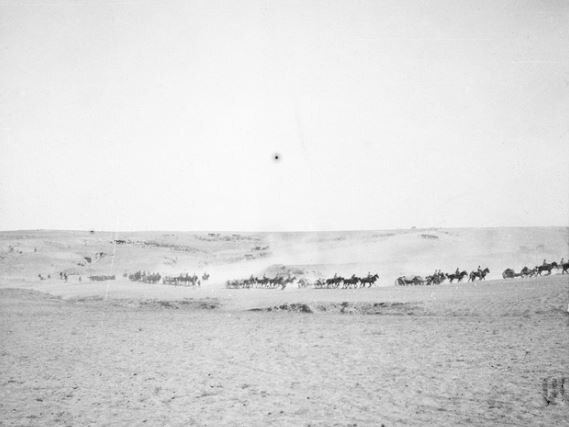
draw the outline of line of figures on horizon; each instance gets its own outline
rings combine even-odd
[[[336,274],[331,278],[320,278],[313,281],[304,278],[298,279],[294,276],[277,275],[271,278],[264,275],[260,277],[251,276],[246,279],[226,280],[226,289],[248,289],[253,288],[276,289],[285,289],[288,285],[296,282],[298,288],[331,289],[347,289],[370,288],[379,280],[379,275],[368,273],[366,277],[359,277],[353,274],[349,277],[343,277]],[[489,268],[483,268],[479,267],[469,273],[465,270],[456,269],[454,273],[445,273],[438,269],[432,274],[424,277],[419,275],[401,276],[396,279],[395,284],[400,286],[421,285],[438,285],[443,283],[447,280],[451,283],[461,283],[466,277],[469,282],[484,280],[490,272]],[[161,283],[166,285],[196,287],[201,286],[202,281],[207,281],[211,275],[203,273],[201,278],[195,274],[181,273],[176,276],[167,276],[156,272],[138,271],[132,274],[124,273],[122,276],[132,281],[153,284]],[[569,273],[569,262],[563,258],[558,262],[548,262],[545,258],[542,264],[531,268],[525,266],[518,272],[511,268],[507,268],[502,274],[503,279],[509,279],[519,277],[525,278],[552,274],[553,270],[561,270],[561,274]],[[116,275],[91,275],[86,277],[92,281],[116,280]],[[83,281],[81,275],[65,272],[59,272],[59,278],[67,282],[71,276],[76,275],[79,282]],[[37,274],[40,280],[51,279],[51,275]]]
[[[59,279],[67,283],[72,276],[76,276],[78,282],[82,282],[82,277],[80,274],[63,272],[59,272]],[[117,276],[113,275],[91,275],[86,277],[91,281],[100,281],[115,280]],[[38,276],[40,280],[47,280],[51,279],[51,274],[44,275],[40,273]]]
[[[438,285],[444,283],[447,279],[451,284],[456,280],[457,283],[461,283],[464,278],[468,278],[467,281],[484,280],[490,272],[488,267],[482,269],[479,265],[477,269],[469,273],[465,270],[456,269],[455,273],[445,273],[440,270],[436,270],[432,275],[425,276],[425,277],[417,275],[409,276],[400,276],[395,280],[395,284],[399,286]]]
[[[161,275],[160,273],[154,272],[138,271],[132,274],[123,273],[123,277],[127,277],[132,281],[154,284],[161,283],[167,285],[192,287],[201,286],[201,282],[209,279],[210,275],[207,273],[202,274],[201,278],[195,274],[190,275],[189,273],[181,273],[176,276]]]
[[[379,274],[369,274],[364,277],[359,277],[355,275],[345,278],[336,274],[333,278],[325,279],[318,279],[314,282],[310,282],[308,279],[302,278],[297,281],[297,288],[307,288],[311,287],[317,289],[350,289],[370,287],[379,279]],[[296,282],[296,277],[289,274],[288,276],[276,276],[272,278],[264,276],[260,278],[252,275],[246,279],[228,280],[226,283],[226,288],[231,289],[249,289],[253,288],[276,289],[284,289],[290,284]]]
[[[569,274],[569,260],[567,261],[562,257],[559,263],[554,261],[549,263],[544,259],[542,264],[531,269],[525,266],[521,269],[519,273],[516,273],[514,269],[508,268],[502,273],[502,277],[505,279],[520,277],[524,278],[528,277],[541,276],[543,272],[547,272],[547,275],[551,275],[553,270],[561,270],[561,274]]]
[[[301,288],[312,287],[316,289],[347,289],[370,288],[379,280],[379,274],[372,274],[368,272],[367,276],[359,277],[354,274],[345,278],[336,274],[332,278],[324,279],[317,279],[313,284],[304,279],[299,280],[298,287]]]
[[[447,279],[451,284],[456,280],[457,283],[462,282],[466,277],[468,282],[473,282],[477,280],[484,280],[490,272],[489,268],[482,269],[479,265],[477,269],[469,273],[465,270],[456,269],[455,273],[445,273],[440,270],[436,270],[434,274],[424,277],[416,275],[414,276],[401,276],[396,279],[395,284],[400,286],[421,285],[436,285],[441,284]],[[540,276],[544,273],[551,275],[553,270],[558,269],[562,269],[561,274],[569,273],[569,263],[562,258],[559,263],[554,261],[549,263],[544,259],[542,264],[531,269],[526,266],[522,268],[520,272],[516,273],[513,269],[508,268],[501,274],[504,279],[519,277],[527,278],[528,277]]]
[[[226,288],[231,289],[249,289],[253,288],[276,289],[285,289],[290,284],[295,282],[296,277],[290,275],[286,276],[279,275],[272,278],[265,276],[259,278],[252,275],[246,279],[226,280]]]

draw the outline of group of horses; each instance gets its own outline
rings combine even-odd
[[[480,269],[469,272],[465,270],[461,271],[458,270],[453,273],[445,273],[438,271],[431,275],[423,277],[421,276],[401,276],[396,279],[395,284],[399,286],[437,285],[443,283],[446,279],[451,283],[461,283],[466,277],[468,282],[473,282],[477,280],[484,280],[490,271],[488,268]],[[525,278],[539,276],[544,274],[551,275],[553,270],[560,269],[562,274],[569,274],[569,262],[566,262],[562,259],[560,263],[554,262],[548,263],[544,260],[543,264],[530,269],[529,267],[525,266],[518,272],[508,267],[502,274],[503,279],[509,279],[519,277]]]
[[[447,279],[451,284],[456,280],[457,284],[461,282],[467,277],[468,277],[467,281],[484,280],[490,271],[488,268],[474,270],[469,273],[465,270],[460,271],[459,269],[453,273],[445,273],[437,270],[434,274],[426,276],[425,277],[416,275],[412,276],[401,276],[396,279],[395,284],[399,286],[406,286],[437,285],[441,284]]]
[[[336,274],[331,278],[323,279],[318,279],[313,283],[305,279],[299,280],[298,285],[299,288],[304,288],[311,287],[315,289],[348,289],[369,288],[373,286],[379,278],[379,274],[374,274],[368,273],[367,276],[359,277],[354,274],[351,276],[345,278]]]
[[[379,279],[379,275],[368,273],[367,276],[359,277],[353,274],[349,277],[343,277],[336,274],[330,278],[321,278],[311,281],[305,278],[297,279],[293,276],[278,275],[271,278],[264,275],[260,277],[251,276],[247,279],[227,280],[226,289],[248,289],[252,288],[275,289],[284,289],[290,284],[296,282],[299,289],[305,288],[324,289],[348,289],[371,288]],[[489,268],[479,269],[469,272],[457,269],[454,273],[447,273],[437,270],[432,274],[424,277],[419,275],[407,276],[399,276],[394,283],[399,286],[439,285],[446,281],[461,283],[465,278],[469,283],[478,280],[484,280],[490,272]],[[154,272],[138,271],[132,274],[125,273],[122,275],[132,281],[154,284],[161,283],[167,285],[192,287],[201,286],[202,281],[207,281],[211,275],[204,273],[200,278],[197,274],[182,273],[176,276],[169,276]],[[518,272],[508,267],[502,274],[503,279],[521,278],[540,276],[545,273],[550,276],[553,270],[561,270],[561,274],[569,274],[569,261],[565,262],[563,257],[559,263],[555,262],[548,263],[544,260],[543,264],[530,269],[527,265]],[[115,275],[92,275],[87,277],[92,281],[115,280]],[[67,282],[69,275],[64,272],[59,272],[59,278]],[[50,275],[45,276],[38,274],[40,280],[51,279]]]
[[[296,277],[288,275],[289,276],[277,276],[270,278],[264,275],[261,277],[256,277],[252,275],[246,279],[226,280],[226,288],[231,289],[249,289],[253,288],[276,289],[285,289],[288,284],[294,283]]]
[[[201,281],[207,281],[209,278],[209,274],[205,273],[200,277],[195,274],[190,275],[189,273],[182,273],[177,276],[163,276],[159,273],[148,272],[144,271],[138,271],[132,274],[124,273],[123,277],[127,277],[132,281],[154,284],[161,283],[167,285],[192,287],[201,286]]]
[[[277,276],[270,278],[265,276],[261,277],[250,276],[248,279],[228,280],[226,283],[226,288],[231,289],[249,289],[253,288],[274,289],[285,289],[287,285],[291,284],[296,282],[298,289],[308,288],[321,289],[353,289],[371,287],[379,278],[378,274],[369,274],[363,277],[359,277],[355,275],[345,278],[336,274],[332,278],[324,279],[318,279],[313,282],[305,278],[301,278],[297,282],[296,277],[290,275],[286,276]]]
[[[114,275],[93,275],[87,277],[92,281],[99,281],[116,280],[116,276]],[[81,276],[79,276],[79,281],[81,281]]]
[[[503,279],[508,279],[520,277],[525,278],[531,277],[540,276],[544,273],[548,273],[545,275],[551,275],[553,270],[561,270],[561,274],[569,274],[569,261],[566,262],[562,259],[560,263],[554,261],[550,263],[544,262],[543,264],[530,269],[526,265],[518,272],[511,268],[507,268],[502,274]]]
[[[116,275],[91,275],[86,277],[91,281],[99,281],[116,280]],[[70,277],[76,276],[78,282],[82,282],[82,275],[70,274],[66,272],[60,272],[58,274],[60,280],[64,280],[67,283]],[[42,274],[38,274],[39,279],[42,280],[51,279],[51,275],[49,273],[45,278]]]

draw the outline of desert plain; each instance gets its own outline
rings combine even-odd
[[[568,257],[569,237],[567,227],[483,229],[415,229],[366,232],[302,233],[217,233],[58,231],[0,232],[0,425],[15,426],[75,425],[222,426],[455,426],[459,425],[542,426],[569,425],[569,403],[565,396],[544,392],[543,384],[569,377],[569,276],[554,270],[551,276],[502,280],[501,271]],[[381,277],[374,287],[363,289],[300,289],[293,285],[281,289],[225,289],[226,280],[258,275],[288,274],[309,278],[376,273]],[[397,275],[430,274],[435,270],[474,269],[481,264],[492,271],[484,282],[401,287],[392,286]],[[208,272],[211,277],[197,288],[133,282],[122,276],[138,270],[167,274]],[[114,274],[117,279],[98,282],[88,280],[89,275]],[[67,272],[68,281],[60,279],[59,272]]]

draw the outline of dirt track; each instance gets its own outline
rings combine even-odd
[[[23,289],[0,291],[1,395],[1,425],[345,425],[566,425],[569,421],[569,404],[546,405],[542,393],[543,377],[569,377],[569,318],[565,311],[569,299],[567,275],[547,279],[427,288],[379,289],[368,292],[318,291],[246,291],[193,302],[142,302],[138,299],[106,300],[96,299],[66,300]],[[313,306],[332,306],[342,301],[349,304],[351,314],[241,311],[247,308],[303,302]],[[359,315],[357,308],[367,304],[401,302],[384,315]]]

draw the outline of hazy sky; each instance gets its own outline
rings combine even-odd
[[[0,228],[141,229],[196,230],[285,230],[389,228],[423,226],[565,225],[569,217],[569,1],[340,1],[127,1],[0,1]]]

